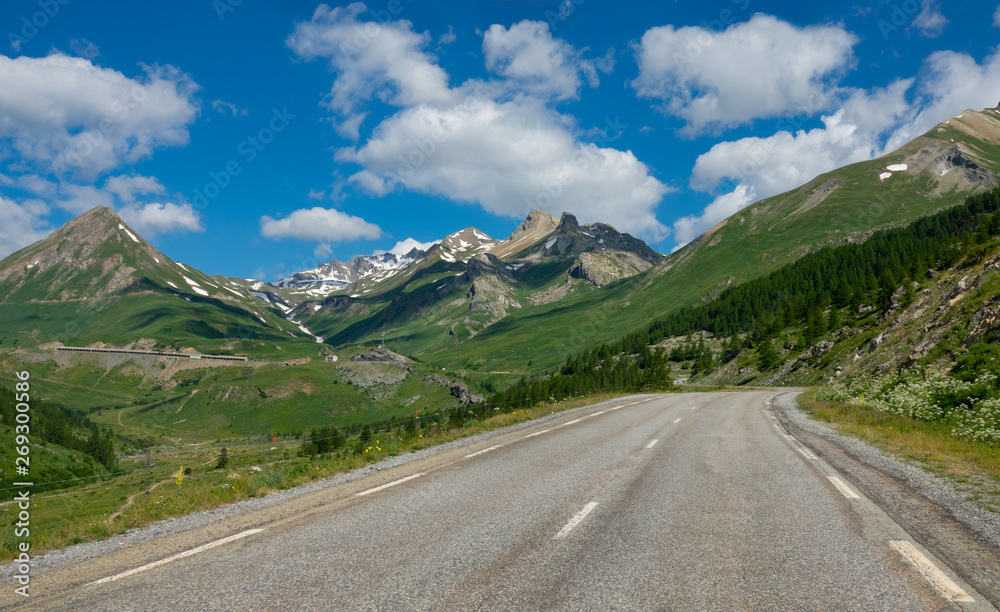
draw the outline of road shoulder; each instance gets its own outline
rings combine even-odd
[[[1000,516],[966,501],[947,480],[933,476],[922,469],[886,453],[862,440],[841,435],[826,425],[810,418],[799,406],[794,391],[778,395],[774,400],[775,414],[790,433],[847,478],[918,542],[947,564],[960,576],[995,606],[1000,606]]]

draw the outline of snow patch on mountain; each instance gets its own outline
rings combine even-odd
[[[270,283],[273,287],[293,289],[308,288],[309,292],[321,296],[346,288],[362,279],[402,269],[410,265],[425,254],[424,250],[414,247],[402,254],[390,251],[364,256],[359,256],[346,263],[335,260],[319,266]],[[404,240],[395,247],[399,249],[410,245]]]
[[[141,243],[140,242],[136,236],[126,228],[123,224],[118,224],[118,228],[124,231],[134,242],[139,243]]]
[[[307,335],[311,336],[315,339],[317,343],[323,343],[323,337],[317,336],[311,333],[309,329],[289,315],[284,318],[295,325]]]
[[[409,253],[415,249],[419,251],[425,252],[435,245],[440,243],[440,240],[428,242],[420,242],[412,238],[408,238],[400,241],[392,248],[387,251],[377,251],[373,253],[373,257],[386,252],[394,254],[400,257],[404,257]]]

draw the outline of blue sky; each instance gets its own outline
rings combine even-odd
[[[1000,100],[1000,9],[995,2],[882,1],[869,3],[817,3],[722,0],[697,3],[584,0],[480,1],[443,4],[394,0],[324,5],[272,0],[207,0],[160,3],[8,0],[0,11],[0,175],[0,257],[27,245],[93,205],[109,205],[166,254],[210,273],[271,280],[326,260],[391,249],[401,241],[429,242],[471,225],[495,237],[506,237],[531,209],[574,212],[583,222],[606,221],[667,253],[751,202],[790,189],[834,167],[884,154],[966,108],[992,107]]]

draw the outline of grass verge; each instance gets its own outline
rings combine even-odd
[[[981,442],[956,437],[951,434],[952,426],[946,423],[930,423],[869,409],[862,406],[817,399],[815,389],[799,395],[800,406],[815,418],[829,424],[840,433],[859,438],[895,455],[915,462],[931,473],[948,479],[970,500],[993,512],[1000,512],[1000,447]]]

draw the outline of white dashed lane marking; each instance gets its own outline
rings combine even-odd
[[[551,429],[546,429],[541,431],[526,435],[525,438],[529,438],[533,437],[547,433],[551,431]]]
[[[502,443],[501,445],[497,445],[466,455],[465,458],[472,458],[484,454],[502,447]]]
[[[828,478],[835,487],[848,499],[859,499],[861,498],[841,480],[835,476],[829,476]]]
[[[598,504],[597,502],[590,502],[568,522],[552,539],[564,539],[575,527],[579,525]]]
[[[355,494],[355,496],[365,496],[403,483],[414,479],[424,475],[423,473],[417,473],[380,486],[375,487]]]
[[[888,543],[905,559],[914,566],[921,575],[948,601],[970,603],[976,601],[970,596],[928,559],[911,543],[905,540],[893,540]]]

